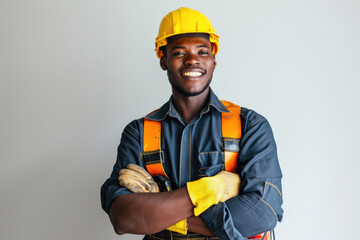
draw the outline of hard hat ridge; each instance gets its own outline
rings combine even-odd
[[[205,15],[198,11],[186,7],[182,7],[178,9],[167,14],[162,20],[160,24],[158,35],[155,41],[155,50],[158,57],[160,58],[163,54],[161,48],[167,45],[168,43],[167,39],[172,36],[189,33],[205,33],[209,35],[209,41],[211,42],[213,50],[213,54],[216,55],[218,51],[218,43],[219,35],[217,35],[209,20]]]

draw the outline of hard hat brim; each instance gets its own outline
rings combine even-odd
[[[209,36],[209,40],[211,43],[213,47],[212,54],[215,55],[217,54],[219,46],[219,41],[217,40],[221,37],[218,34],[209,32],[184,32],[186,33],[176,34],[170,34],[164,37],[160,38],[156,38],[155,45],[155,50],[158,58],[162,58],[161,57],[163,54],[161,48],[161,47],[165,47],[168,43],[168,38],[178,35],[184,35],[194,33],[199,33],[208,34]]]

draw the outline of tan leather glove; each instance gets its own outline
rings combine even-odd
[[[240,177],[238,174],[225,171],[223,171],[214,176],[220,177],[224,182],[225,186],[225,187],[223,190],[223,192],[219,201],[219,202],[223,202],[229,199],[238,195],[239,195],[240,184],[241,182]]]
[[[126,168],[119,171],[119,175],[118,179],[121,186],[125,187],[134,193],[154,192],[158,192],[160,191],[157,184],[152,177],[146,170],[139,166],[135,164],[128,164]],[[187,235],[187,220],[185,219],[173,225],[166,229],[173,231],[183,234]]]
[[[226,201],[226,200],[239,194],[240,180],[239,174],[223,171],[212,177],[204,177],[198,180],[191,182],[187,182],[187,189],[191,200],[195,207],[194,210],[194,215],[198,216],[207,209],[211,206],[220,202]]]
[[[119,175],[118,180],[120,185],[127,188],[128,189],[132,192],[136,193],[145,192],[159,192],[159,189],[157,184],[153,179],[152,177],[146,170],[139,166],[135,164],[128,164],[126,168],[119,171]]]

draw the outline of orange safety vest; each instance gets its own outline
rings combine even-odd
[[[227,101],[222,100],[222,102],[229,112],[222,112],[222,134],[223,138],[222,145],[224,151],[225,157],[224,156],[225,162],[224,163],[225,171],[236,173],[237,171],[237,163],[239,151],[227,147],[235,142],[239,143],[242,135],[240,112],[241,108],[237,105]],[[165,172],[163,164],[164,164],[164,160],[163,153],[161,149],[161,121],[156,121],[145,118],[144,120],[143,143],[143,148],[142,159],[145,160],[144,163],[147,170],[152,176],[160,175],[169,179]],[[270,231],[248,238],[251,239],[257,239],[270,240]]]

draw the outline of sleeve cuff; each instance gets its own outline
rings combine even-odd
[[[115,198],[123,194],[127,194],[132,193],[126,189],[114,184],[111,184],[109,179],[109,181],[106,181],[104,185],[101,188],[101,204],[104,211],[108,214],[109,214],[110,205]]]
[[[200,215],[202,219],[208,227],[215,235],[221,239],[232,240],[230,239],[244,240],[248,239],[244,237],[235,229],[231,215],[231,214],[225,203],[222,202],[212,206],[207,210]]]

